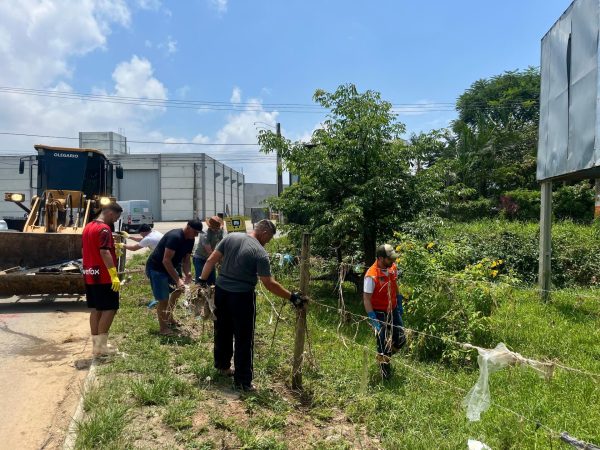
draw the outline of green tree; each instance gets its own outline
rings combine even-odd
[[[340,85],[333,93],[318,89],[314,95],[314,101],[329,110],[326,120],[312,135],[311,144],[290,141],[266,130],[259,131],[259,141],[264,153],[280,152],[286,169],[300,176],[300,181],[284,191],[282,197],[270,200],[271,206],[283,212],[288,221],[291,234],[300,230],[312,231],[317,249],[335,248],[338,258],[350,254],[361,254],[366,265],[375,260],[376,244],[390,238],[401,221],[411,218],[417,206],[414,181],[410,171],[410,154],[404,142],[399,139],[405,128],[397,119],[389,102],[382,100],[379,93],[372,91],[359,92],[353,84]]]
[[[452,126],[455,137],[453,144],[454,169],[460,182],[477,190],[480,196],[497,199],[502,192],[521,188],[532,189],[537,188],[535,176],[539,111],[540,74],[537,68],[529,68],[523,71],[508,72],[486,79],[478,80],[458,98],[456,107],[459,116]]]

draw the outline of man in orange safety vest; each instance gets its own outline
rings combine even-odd
[[[378,247],[376,251],[376,261],[367,271],[364,278],[363,297],[364,306],[377,338],[377,358],[384,380],[391,377],[391,355],[399,351],[406,342],[401,315],[401,307],[402,298],[398,293],[397,281],[398,277],[398,271],[395,261],[398,256],[391,245],[385,244]]]

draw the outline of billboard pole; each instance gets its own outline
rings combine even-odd
[[[551,278],[551,237],[552,215],[552,181],[543,181],[541,187],[541,200],[540,223],[540,241],[539,264],[538,283],[541,297],[545,302],[550,298]]]
[[[596,179],[595,180],[595,207],[594,216],[595,220],[600,218],[600,178]]]

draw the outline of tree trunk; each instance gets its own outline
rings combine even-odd
[[[376,237],[374,231],[369,226],[365,226],[363,233],[363,243],[364,260],[366,267],[371,266],[374,262],[376,258]]]

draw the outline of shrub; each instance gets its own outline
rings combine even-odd
[[[571,219],[578,222],[592,222],[594,215],[594,192],[586,181],[572,186],[563,186],[557,189],[553,194],[553,209],[555,217],[559,219]]]
[[[509,219],[528,220],[534,220],[539,219],[540,213],[540,192],[537,190],[517,189],[506,193],[500,197],[501,209],[501,215]]]
[[[526,283],[535,283],[537,279],[539,247],[539,227],[537,223],[521,223],[498,220],[486,220],[469,223],[451,224],[437,230],[436,243],[442,249],[454,246],[448,254],[444,253],[437,258],[444,263],[444,270],[456,270],[462,264],[473,264],[484,258],[504,260],[507,268],[513,276]],[[558,287],[595,284],[600,273],[600,261],[597,257],[600,251],[600,235],[596,226],[582,225],[567,221],[553,224],[552,259],[553,284]]]
[[[460,253],[459,246],[450,244],[439,248],[434,242],[425,243],[417,241],[406,235],[398,234],[401,243],[396,247],[400,254],[398,263],[403,273],[400,291],[406,299],[405,304],[406,316],[411,321],[407,325],[422,332],[440,337],[433,338],[424,334],[419,334],[410,340],[412,353],[421,359],[440,359],[451,364],[463,364],[471,361],[472,354],[458,348],[448,341],[470,342],[487,346],[487,322],[496,302],[497,291],[490,289],[490,284],[496,280],[507,281],[503,261],[485,259],[473,265],[463,266],[457,273],[446,270],[446,265],[460,266],[465,259]]]
[[[470,221],[479,219],[492,217],[495,212],[494,208],[495,204],[492,200],[485,198],[479,198],[479,199],[454,202],[449,204],[447,211],[447,216],[453,220],[462,221]]]

